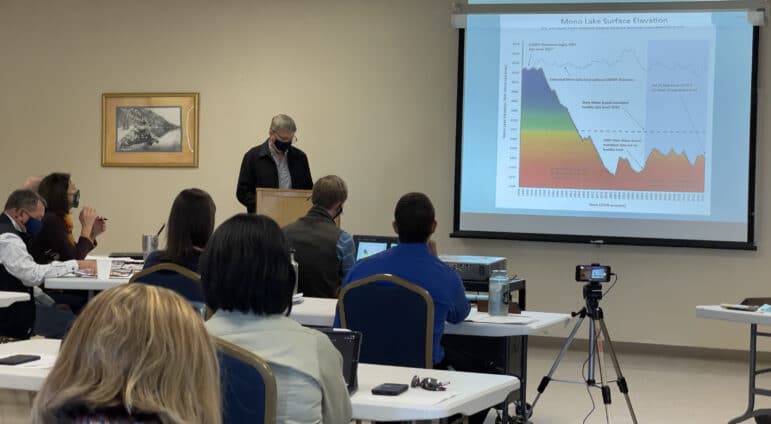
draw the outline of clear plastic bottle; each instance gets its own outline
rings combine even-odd
[[[509,293],[505,288],[509,281],[506,270],[493,270],[489,279],[488,294],[488,311],[490,316],[506,316],[508,313],[508,299],[505,298],[504,293]]]

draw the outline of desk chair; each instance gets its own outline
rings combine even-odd
[[[172,263],[161,263],[145,269],[133,275],[128,283],[135,283],[137,282],[169,289],[180,295],[192,303],[205,303],[205,300],[202,286],[200,282],[200,275],[182,266]]]
[[[434,305],[432,299],[426,290],[401,278],[388,274],[377,274],[351,283],[342,288],[338,301],[338,309],[341,327],[363,332],[360,362],[432,369],[434,315]]]
[[[268,364],[261,358],[253,353],[221,339],[214,337],[217,350],[220,369],[222,394],[223,423],[239,423],[274,424],[276,419],[277,391],[275,378]]]

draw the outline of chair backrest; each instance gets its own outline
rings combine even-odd
[[[145,269],[133,275],[130,280],[130,284],[137,282],[166,288],[171,290],[182,296],[195,305],[197,303],[205,303],[205,299],[199,275],[185,267],[171,263],[161,263]]]
[[[274,424],[276,419],[277,393],[275,377],[269,365],[263,359],[251,352],[224,340],[215,337],[220,369],[223,417],[223,423],[237,423]]]
[[[341,327],[363,332],[360,362],[424,368],[432,368],[433,335],[434,323],[434,304],[428,292],[423,288],[391,274],[378,274],[352,282],[341,289],[338,301],[338,309]]]

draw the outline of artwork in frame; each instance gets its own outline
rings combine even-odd
[[[102,166],[131,167],[198,167],[198,130],[199,98],[198,93],[104,93],[102,97]]]

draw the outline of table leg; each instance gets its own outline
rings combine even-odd
[[[749,356],[749,378],[748,401],[748,405],[744,414],[729,421],[729,424],[733,424],[738,423],[754,416],[753,412],[754,408],[755,398],[756,368],[756,361],[757,357],[756,352],[757,330],[757,324],[751,324]]]
[[[520,381],[519,395],[518,399],[520,411],[516,416],[516,422],[521,423],[528,423],[527,396],[526,397],[527,379],[527,358],[528,336],[517,336],[521,338],[520,353],[519,373],[518,377]],[[511,348],[511,343],[506,339],[504,354],[504,374],[511,375],[516,375],[510,367],[512,353]],[[508,399],[503,405],[502,412],[502,419],[503,423],[509,423]]]
[[[526,335],[521,338],[520,367],[521,372],[520,379],[520,404],[521,412],[518,416],[522,417],[522,422],[525,423],[529,422],[529,415],[526,392],[527,390],[527,368],[528,336]]]

